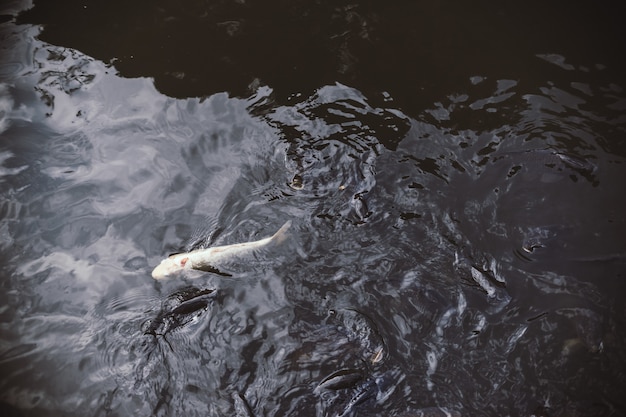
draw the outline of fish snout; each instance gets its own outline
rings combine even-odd
[[[193,269],[193,266],[188,256],[182,257],[175,256],[171,256],[161,261],[161,263],[152,271],[152,277],[157,280],[165,279],[171,276],[179,273],[184,270]]]
[[[153,279],[158,280],[165,279],[167,275],[165,270],[160,265],[156,267],[155,267],[151,274]]]
[[[160,264],[156,266],[152,272],[152,275],[153,279],[158,280],[167,279],[172,272],[172,267],[171,263],[172,262],[167,259],[163,260]]]

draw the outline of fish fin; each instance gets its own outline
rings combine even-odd
[[[220,270],[212,266],[208,265],[196,268],[193,269],[200,271],[217,274],[218,275],[226,277],[232,277],[232,275],[228,273],[220,271]]]
[[[292,222],[289,220],[272,236],[271,241],[274,243],[279,244],[283,242],[287,237],[287,231],[290,227]]]

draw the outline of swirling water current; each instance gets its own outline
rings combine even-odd
[[[588,416],[625,415],[626,310],[623,303],[626,256],[624,204],[626,101],[623,86],[601,78],[602,66],[570,64],[565,56],[537,54],[535,63],[563,76],[531,86],[515,79],[474,76],[418,114],[406,114],[389,93],[370,94],[340,82],[323,84],[311,91],[276,101],[272,85],[257,85],[243,98],[219,92],[202,98],[173,98],[158,92],[150,78],[123,78],[114,67],[76,50],[40,41],[38,26],[2,23],[3,51],[0,94],[0,400],[6,415],[36,416],[294,416],[493,416],[497,415]],[[206,273],[155,282],[149,272],[169,253],[261,239],[274,233],[287,219],[293,222],[285,242],[229,265],[228,276]]]

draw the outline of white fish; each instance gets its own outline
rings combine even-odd
[[[186,270],[215,270],[215,266],[220,263],[235,256],[239,256],[248,254],[271,243],[281,243],[286,237],[286,231],[291,226],[291,221],[287,221],[274,235],[257,241],[241,243],[195,250],[190,252],[172,255],[162,261],[152,272],[152,277],[157,280],[164,279]]]

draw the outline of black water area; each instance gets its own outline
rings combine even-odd
[[[10,416],[382,416],[626,416],[626,185],[626,68],[622,5],[617,2],[457,1],[133,1],[14,1],[0,7],[0,414]],[[185,271],[163,280],[152,279],[151,272],[168,254],[269,238],[288,220],[292,223],[283,238],[247,254],[235,255],[208,271]]]

